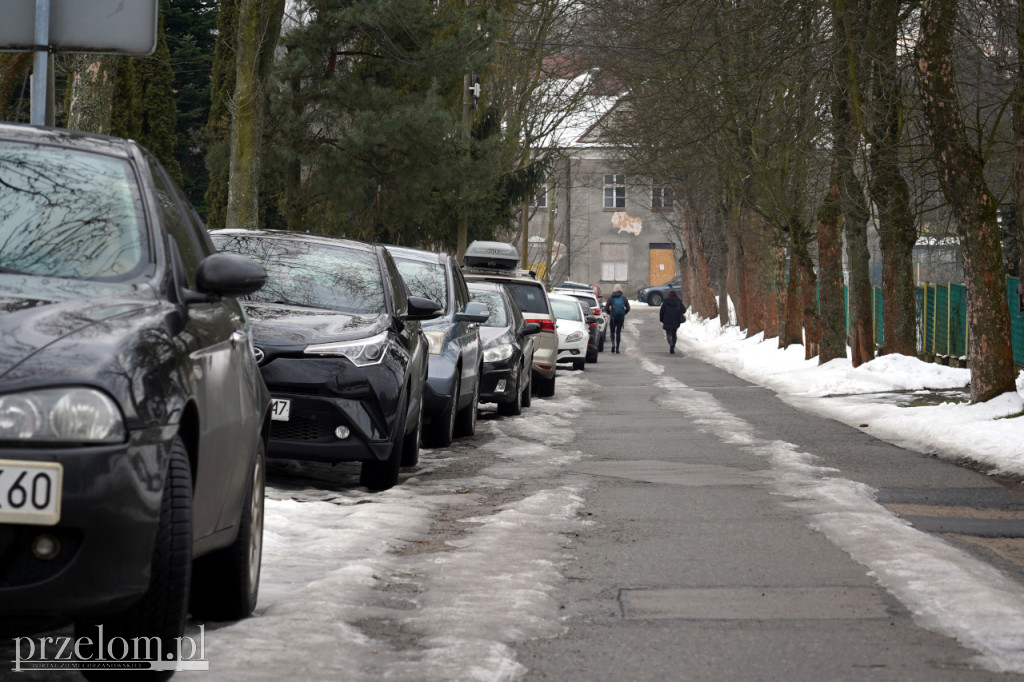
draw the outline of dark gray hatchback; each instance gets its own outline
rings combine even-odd
[[[455,259],[446,253],[389,245],[385,247],[394,258],[404,280],[413,294],[435,301],[441,306],[440,316],[423,324],[423,332],[428,344],[428,370],[424,401],[424,443],[432,448],[448,446],[454,437],[474,435],[476,428],[482,357],[479,327],[488,317],[487,306],[471,301],[465,280]]]
[[[128,140],[0,124],[0,419],[0,629],[19,634],[73,620],[79,635],[94,638],[101,623],[107,637],[159,637],[166,652],[183,630],[190,592],[194,615],[226,620],[249,615],[256,603],[262,542],[264,453],[269,426],[269,397],[253,357],[246,318],[234,296],[252,292],[264,284],[265,272],[249,259],[216,252],[196,214],[154,157]]]

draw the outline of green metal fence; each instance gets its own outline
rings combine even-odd
[[[965,285],[957,283],[927,283],[917,289],[919,345],[923,352],[937,355],[957,357],[967,356],[969,352],[969,342],[967,322],[967,306]],[[1024,315],[1019,310],[1017,287],[1019,279],[1007,277],[1007,292],[1011,322],[1011,333],[1014,361],[1019,366],[1024,366]],[[882,308],[880,288],[875,287],[875,305],[873,310],[876,333],[876,342],[881,342],[883,329],[881,321]]]

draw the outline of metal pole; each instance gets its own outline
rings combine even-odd
[[[34,49],[34,58],[31,95],[31,108],[30,121],[32,125],[45,125],[47,94],[49,81],[48,74],[50,0],[36,0],[35,4]]]

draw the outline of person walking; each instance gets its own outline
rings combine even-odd
[[[629,300],[623,295],[621,283],[614,286],[613,292],[605,306],[606,312],[610,315],[611,327],[612,353],[620,353],[621,345],[621,334],[625,316],[630,310]]]
[[[669,352],[673,355],[677,337],[677,331],[679,327],[685,320],[686,309],[683,303],[674,290],[670,290],[662,304],[659,311],[659,315],[669,346]]]

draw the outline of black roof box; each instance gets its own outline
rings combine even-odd
[[[514,270],[518,268],[520,258],[517,249],[513,246],[507,243],[492,241],[477,241],[472,242],[467,248],[463,259],[466,266],[478,268],[483,268],[507,270]]]

